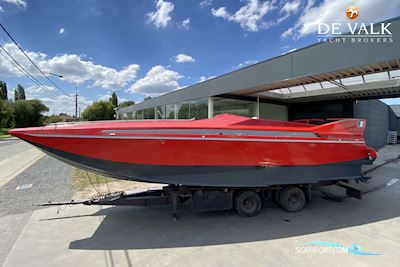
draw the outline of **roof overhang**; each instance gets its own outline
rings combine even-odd
[[[357,99],[373,98],[377,96],[384,97],[396,97],[400,96],[400,79],[394,79],[392,80],[380,81],[347,86],[330,88],[301,92],[285,94],[280,94],[272,92],[267,92],[263,93],[263,98],[286,103],[293,103],[317,101],[321,101],[343,99]]]

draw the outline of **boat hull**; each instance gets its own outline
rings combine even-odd
[[[337,180],[359,178],[362,164],[371,164],[376,157],[376,152],[366,146],[363,137],[365,126],[365,119],[347,119],[318,126],[288,122],[252,119],[239,116],[225,114],[209,119],[194,121],[149,121],[103,122],[52,125],[41,127],[10,130],[10,133],[40,148],[47,153],[61,160],[77,167],[120,179],[193,186],[236,187],[263,187],[279,184],[303,184]]]
[[[73,166],[111,177],[127,180],[193,186],[222,187],[265,187],[273,185],[290,184],[313,184],[326,181],[332,181],[346,179],[355,179],[361,177],[361,166],[365,164],[371,164],[373,160],[367,158],[359,160],[316,165],[274,166],[196,166],[137,164],[109,161],[74,154],[41,145],[35,144],[38,147],[54,157]]]

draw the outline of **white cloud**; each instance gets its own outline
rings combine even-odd
[[[75,99],[73,94],[69,95],[62,95],[57,98],[51,95],[44,89],[36,85],[33,85],[26,88],[26,93],[27,99],[40,99],[49,109],[48,114],[54,114],[58,115],[60,113],[66,113],[70,115],[75,115]],[[83,96],[78,97],[79,108],[83,111],[87,106],[94,101],[89,100]],[[47,86],[50,91],[54,92],[57,90],[53,87]]]
[[[215,17],[219,17],[229,21],[239,23],[242,28],[248,31],[256,32],[262,29],[268,28],[272,22],[265,22],[264,17],[272,10],[276,8],[275,4],[275,0],[268,1],[252,0],[246,0],[247,3],[238,10],[233,14],[229,13],[225,7],[221,7],[217,9],[212,8],[211,12]]]
[[[340,23],[347,23],[349,21],[345,15],[346,8],[350,5],[359,6],[360,8],[360,15],[356,22],[364,22],[368,23],[377,22],[396,16],[397,16],[400,10],[400,1],[392,1],[376,0],[372,1],[368,0],[355,0],[350,2],[342,0],[326,0],[316,5],[314,0],[308,0],[305,7],[304,7],[301,15],[294,25],[281,34],[282,38],[292,36],[296,39],[318,31],[318,23],[322,22],[327,23],[339,22]]]
[[[282,53],[281,55],[283,55],[293,52],[297,50],[297,48],[292,48],[294,49],[291,49],[287,51]]]
[[[166,28],[171,21],[171,18],[170,14],[174,9],[174,5],[173,3],[162,0],[158,0],[156,4],[156,10],[152,12],[147,13],[147,15],[149,22],[153,23],[157,28]]]
[[[178,63],[195,62],[195,59],[191,56],[184,54],[177,54],[179,55],[175,56],[175,61]]]
[[[201,1],[199,5],[202,9],[206,8],[206,7],[211,5],[213,1],[214,0],[204,0],[202,1]]]
[[[291,2],[286,2],[282,8],[281,11],[283,13],[295,13],[297,12],[299,7],[300,7],[301,2],[300,0],[296,0]]]
[[[252,65],[258,63],[258,61],[256,60],[251,60],[253,59],[249,60],[248,60],[239,64],[238,64],[237,68],[241,68],[245,66]]]
[[[204,76],[200,76],[199,78],[199,82],[203,82],[207,80],[209,80],[216,77],[217,76],[208,76],[210,77]]]
[[[0,13],[4,12],[3,6],[2,8],[0,5]]]
[[[50,86],[46,86],[47,90],[44,88],[37,85],[32,85],[25,89],[27,98],[31,99],[43,97],[43,95],[50,96],[48,97],[53,97],[56,92],[56,90],[54,87]],[[49,91],[53,93],[54,94],[49,93]]]
[[[180,74],[165,67],[160,65],[156,65],[149,70],[144,78],[140,79],[131,86],[129,91],[133,93],[141,93],[152,96],[155,96],[178,89],[180,87],[178,81],[179,79],[184,78]]]
[[[63,34],[65,31],[65,29],[64,28],[60,28],[59,30],[59,34]]]
[[[190,18],[186,18],[186,19],[182,21],[182,22],[178,24],[179,27],[183,29],[189,29],[190,27]]]
[[[26,0],[2,0],[5,2],[16,5],[17,6],[20,8],[26,8],[27,6]]]
[[[86,60],[81,56],[73,54],[65,54],[59,55],[49,58],[46,54],[38,52],[26,51],[30,58],[46,73],[54,73],[62,75],[68,80],[72,80],[78,83],[82,83],[87,81],[91,82],[91,86],[96,86],[108,89],[118,89],[126,86],[135,79],[140,66],[136,64],[132,64],[120,70],[96,64],[92,61]],[[7,51],[31,73],[34,75],[41,75],[34,67],[23,55],[13,43],[7,43],[2,45]],[[23,76],[23,74],[16,67],[6,60],[2,60],[0,63],[0,74],[8,75]]]
[[[107,94],[101,95],[100,94],[98,100],[108,101],[111,97],[111,93],[107,92]]]

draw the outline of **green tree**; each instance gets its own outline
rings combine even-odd
[[[43,104],[40,100],[34,99],[32,100],[19,100],[14,103],[14,114],[15,126],[19,128],[24,127],[37,126],[41,126],[44,122],[44,118],[42,114],[44,112],[49,111],[48,107]]]
[[[19,84],[18,83],[17,89],[14,90],[14,99],[15,101],[20,100],[24,100],[26,99],[25,95],[25,91],[23,86]]]
[[[99,120],[110,120],[114,119],[114,107],[111,101],[104,101],[100,100],[102,101],[93,102],[90,106],[86,107],[82,114],[83,121],[84,120],[92,121]]]
[[[122,108],[130,106],[135,104],[135,102],[133,101],[125,101],[121,103],[118,105],[118,108]]]
[[[115,92],[113,92],[111,97],[110,100],[114,107],[114,108],[118,106],[118,98]]]
[[[5,81],[0,81],[0,100],[8,100],[7,87],[7,85]]]
[[[14,109],[12,103],[8,101],[4,100],[0,100],[0,128],[12,128],[14,125]]]
[[[57,115],[53,115],[49,116],[45,116],[44,119],[44,124],[48,125],[49,124],[54,123],[61,122],[63,121],[62,117],[61,117]]]

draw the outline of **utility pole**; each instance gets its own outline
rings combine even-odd
[[[77,121],[79,121],[78,112],[78,90],[77,86],[75,82],[73,82],[75,86],[76,91],[75,98],[75,117]]]
[[[78,89],[77,84],[73,81],[67,79],[63,76],[58,74],[52,73],[48,73],[51,75],[52,75],[56,76],[60,78],[64,78],[67,81],[71,83],[75,86],[75,92],[76,90],[75,97],[75,120],[77,121],[79,120],[78,113]]]

